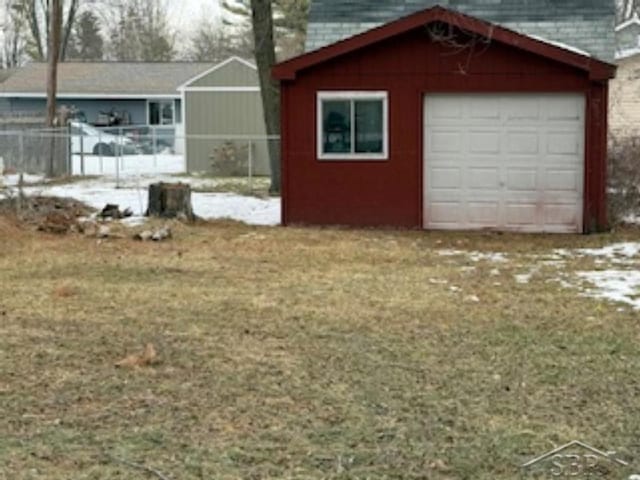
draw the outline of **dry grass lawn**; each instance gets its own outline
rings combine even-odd
[[[591,237],[498,235],[326,229],[256,228],[228,222],[175,227],[173,240],[158,244],[122,239],[99,242],[79,236],[57,236],[27,232],[0,218],[0,479],[176,479],[514,479],[521,463],[567,441],[579,439],[605,450],[616,450],[626,461],[640,463],[640,313],[608,302],[585,298],[553,281],[556,270],[544,264],[526,285],[514,282],[514,275],[530,269],[534,252],[543,255],[552,249],[599,245],[624,238],[639,238],[636,232]],[[115,368],[115,362],[143,350],[147,343],[154,344],[158,362],[138,368]],[[508,252],[509,263],[439,253],[442,249]],[[594,268],[592,258],[571,260],[564,270]]]

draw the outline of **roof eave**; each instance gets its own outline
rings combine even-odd
[[[591,80],[605,80],[615,77],[616,66],[589,56],[580,54],[479,19],[457,12],[446,9],[440,6],[435,6],[337,42],[278,64],[272,70],[272,76],[279,80],[295,80],[299,71],[346,54],[436,21],[441,21],[485,37],[534,53],[588,72]]]

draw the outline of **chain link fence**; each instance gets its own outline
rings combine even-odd
[[[117,182],[125,177],[140,176],[194,174],[223,178],[243,178],[251,185],[255,179],[270,177],[271,155],[279,162],[280,139],[276,136],[216,135],[180,135],[168,127],[126,126],[97,128],[87,124],[71,122],[68,127],[53,129],[31,129],[0,131],[0,172],[21,173],[53,177],[68,176],[103,176],[115,178]]]

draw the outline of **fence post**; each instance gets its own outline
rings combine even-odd
[[[120,167],[123,171],[124,169],[124,145],[123,130],[121,126],[119,128],[119,137],[118,142],[120,145],[120,150],[119,154],[120,162]]]
[[[102,153],[102,149],[100,146],[98,149],[100,172],[101,176],[102,175],[104,174],[104,170]],[[98,145],[102,145],[102,134],[101,136],[102,131],[98,129]]]
[[[248,171],[249,189],[252,194],[253,192],[253,182],[252,178],[253,176],[252,172],[253,168],[253,143],[251,139],[250,139],[248,143]]]
[[[22,129],[19,134],[19,172],[25,171],[24,170],[24,132]]]
[[[152,143],[153,157],[153,161],[154,169],[157,169],[157,137],[156,128],[152,126],[151,128],[152,130]]]
[[[116,151],[113,152],[114,156],[115,167],[116,179],[116,188],[120,188],[120,154],[117,150],[121,150],[122,146],[121,145],[121,139],[117,139],[119,140],[114,144],[114,148]]]
[[[85,167],[84,146],[84,135],[80,133],[79,137],[80,141],[80,168],[81,176],[85,176]]]

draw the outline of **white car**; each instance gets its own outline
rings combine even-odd
[[[71,134],[71,142],[72,154],[83,154],[107,156],[134,154],[140,153],[140,147],[130,138],[101,131],[89,124],[77,122],[70,122]]]

